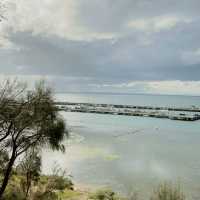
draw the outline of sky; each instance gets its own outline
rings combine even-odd
[[[17,77],[21,80],[27,81],[30,85],[41,78],[47,81],[57,92],[104,92],[174,94],[200,95],[200,17],[199,12],[200,0],[84,0],[1,0],[2,5],[0,11],[3,16],[0,23],[0,79]]]

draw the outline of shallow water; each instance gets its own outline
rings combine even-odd
[[[43,150],[43,172],[50,173],[55,161],[71,175],[73,180],[77,184],[84,185],[90,187],[109,186],[115,190],[127,195],[134,191],[138,191],[145,198],[151,193],[155,186],[164,181],[180,182],[183,189],[190,199],[200,198],[200,158],[199,154],[200,150],[200,121],[190,122],[175,121],[164,119],[157,119],[153,118],[105,115],[78,113],[73,113],[61,112],[70,128],[71,135],[70,139],[65,141],[67,147],[65,155],[54,151],[54,154],[48,150]],[[187,105],[194,103],[192,99]]]

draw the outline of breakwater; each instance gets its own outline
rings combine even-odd
[[[191,121],[195,121],[200,119],[200,108],[194,107],[187,108],[175,107],[162,107],[144,106],[124,105],[106,104],[84,103],[62,102],[55,102],[55,104],[59,110],[70,112],[94,113],[99,114],[103,114],[122,115],[133,116],[150,117],[161,118],[165,118],[173,120]]]

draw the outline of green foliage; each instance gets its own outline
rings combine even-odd
[[[176,187],[171,184],[163,183],[165,184],[162,184],[155,190],[153,196],[152,194],[151,200],[185,200],[185,197],[183,193],[181,192],[180,187],[176,186]]]
[[[90,199],[95,200],[117,200],[121,199],[115,194],[116,193],[110,190],[106,189],[107,190],[100,190],[90,196]]]
[[[60,143],[64,138],[65,134],[59,134],[61,133],[65,133],[66,128],[65,125],[64,121],[60,118],[55,119],[52,123],[47,126],[45,131],[48,139],[48,141],[50,145],[53,150],[60,150],[64,152],[65,150],[64,146],[61,144]],[[67,132],[66,133],[67,135]]]
[[[12,177],[6,190],[4,194],[4,198],[2,200],[32,200],[62,200],[67,199],[73,197],[78,197],[82,195],[78,192],[73,190],[73,186],[72,182],[68,179],[60,176],[44,176],[44,175],[40,177],[39,181],[32,185],[31,191],[27,197],[26,192],[26,188],[27,184],[26,181],[26,177],[20,173],[16,175],[12,176]]]
[[[27,151],[23,159],[18,166],[18,171],[22,174],[24,175],[32,181],[38,182],[41,170],[41,158],[37,150],[38,149],[31,149]]]
[[[47,191],[43,192],[41,191],[37,191],[33,196],[33,198],[31,199],[36,200],[58,200],[58,194],[57,196],[56,192],[52,191]]]
[[[26,199],[25,196],[24,192],[23,192],[19,186],[15,185],[9,185],[6,190],[2,200],[24,200]]]
[[[63,139],[67,133],[64,120],[60,117],[56,108],[54,104],[53,97],[51,89],[46,86],[43,82],[39,82],[32,91],[28,91],[24,84],[17,81],[11,82],[7,81],[4,87],[0,89],[0,151],[3,150],[11,152],[11,155],[5,168],[6,168],[0,189],[0,199],[4,192],[8,183],[12,170],[14,164],[17,158],[32,148],[44,145],[45,144],[49,145],[52,149],[64,151],[64,147],[62,144]],[[30,174],[27,173],[28,177],[31,173],[31,178],[29,177],[27,178],[32,180],[33,177],[37,177],[37,173],[40,171],[36,167],[40,165],[40,159],[35,157],[34,162],[36,163],[31,163],[31,170],[29,170]]]
[[[38,190],[34,193],[33,198],[33,200],[55,200],[60,199],[58,200],[64,199],[60,197],[67,194],[64,191],[68,191],[67,193],[70,191],[73,191],[73,185],[72,181],[65,177],[56,175],[51,175],[53,176],[42,176],[37,186]]]
[[[52,176],[48,179],[50,179],[48,187],[49,187],[55,190],[60,190],[69,189],[73,190],[73,184],[71,180],[67,178],[60,176]]]
[[[63,146],[61,143],[63,139],[67,133],[64,120],[58,115],[58,112],[54,104],[53,97],[51,89],[46,86],[43,82],[39,82],[32,91],[27,91],[24,85],[19,82],[8,82],[0,93],[0,129],[5,130],[0,132],[0,140],[1,146],[9,150],[15,146],[15,154],[16,156],[21,154],[31,147],[45,143],[50,145],[54,149],[59,150],[63,150]]]
[[[0,150],[0,164],[1,162],[0,167],[0,174],[4,173],[5,168],[9,160],[9,157],[7,151],[3,150]]]
[[[57,190],[61,190],[68,189],[73,190],[73,186],[74,186],[72,182],[68,177],[66,174],[66,171],[61,168],[57,163],[54,163],[54,166],[52,170],[52,174],[53,175],[49,176],[49,187],[53,188]]]

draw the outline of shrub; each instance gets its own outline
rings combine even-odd
[[[55,190],[60,190],[69,189],[73,190],[73,184],[71,180],[67,178],[60,176],[53,176],[50,178],[50,182],[48,187],[49,187]]]
[[[58,195],[53,191],[46,191],[44,192],[38,191],[36,192],[35,192],[32,199],[35,200],[58,200]]]
[[[118,198],[114,191],[112,191],[107,189],[105,190],[100,190],[90,196],[90,199],[95,200],[119,200],[119,196]]]
[[[1,200],[24,200],[26,199],[24,193],[20,188],[21,187],[19,187],[15,185],[9,185],[9,186],[5,192],[4,196],[3,194],[3,199]]]
[[[176,187],[171,184],[170,184],[164,183],[166,184],[161,184],[154,192],[154,193],[151,198],[151,200],[185,200],[185,197],[183,193],[181,192],[180,187]]]

